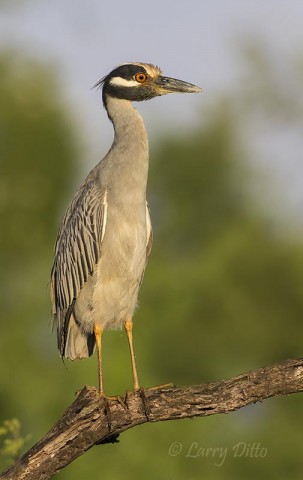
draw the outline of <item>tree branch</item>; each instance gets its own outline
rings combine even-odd
[[[182,388],[171,387],[167,388],[158,387],[144,390],[144,394],[149,411],[148,419],[140,393],[128,393],[125,403],[114,400],[109,400],[111,423],[110,432],[108,425],[108,419],[95,387],[84,387],[71,406],[67,408],[62,417],[45,436],[7,470],[0,475],[0,480],[47,480],[90,448],[97,444],[117,441],[119,434],[139,424],[200,416],[205,416],[222,413],[227,413],[274,396],[303,392],[303,359],[295,359],[286,361],[264,368],[259,369],[219,382]]]

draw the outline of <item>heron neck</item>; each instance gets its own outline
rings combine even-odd
[[[147,134],[142,117],[139,113],[128,100],[118,99],[108,96],[106,100],[106,107],[108,115],[113,124],[115,134],[114,139],[114,146],[120,146],[125,150],[134,149],[132,148],[148,151],[148,139]]]
[[[123,203],[128,198],[128,204],[132,202],[144,204],[145,210],[146,188],[148,173],[149,158],[148,149],[148,140],[142,117],[129,101],[108,97],[106,104],[108,115],[114,126],[114,141],[110,150],[106,158],[106,165],[110,166],[106,170],[106,175],[107,181],[110,176],[111,192],[111,196],[115,199],[116,203],[123,199]]]

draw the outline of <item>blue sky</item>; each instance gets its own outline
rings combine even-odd
[[[172,128],[189,128],[203,112],[203,106],[214,101],[220,93],[236,86],[241,77],[239,55],[242,39],[246,37],[256,38],[260,43],[270,47],[281,60],[293,52],[303,49],[303,2],[299,0],[214,0],[210,1],[196,0],[183,1],[173,0],[134,1],[68,0],[22,0],[16,8],[10,2],[2,3],[0,18],[0,41],[2,45],[16,46],[23,51],[48,61],[57,67],[63,92],[76,117],[91,152],[88,156],[88,164],[93,163],[97,151],[100,156],[105,153],[111,141],[112,130],[102,110],[99,93],[89,89],[93,84],[116,65],[128,61],[143,61],[155,63],[163,69],[164,74],[195,83],[203,88],[203,95],[173,95],[140,105],[139,110],[143,113],[151,138],[155,138],[157,132],[161,132],[164,126]],[[298,178],[298,172],[302,175],[301,160],[296,153],[296,158],[288,158],[287,166],[282,160],[278,161],[281,179],[287,177],[287,187],[296,192],[294,209],[303,206],[303,196]],[[266,152],[258,157],[266,163]]]
[[[22,49],[57,63],[66,90],[77,97],[80,103],[96,104],[95,97],[88,88],[117,64],[129,61],[145,61],[158,64],[167,74],[200,84],[208,97],[213,97],[237,80],[238,62],[235,53],[244,35],[257,37],[265,44],[272,44],[282,57],[303,43],[303,2],[291,0],[214,0],[210,1],[196,0],[183,1],[173,0],[134,1],[68,0],[22,0],[19,8],[8,7],[1,12],[0,25],[0,40],[2,44],[8,43],[17,45]],[[148,108],[153,113],[171,108],[173,118],[177,111],[175,105],[180,102],[183,108],[193,113],[197,98],[175,96]],[[198,100],[203,105],[203,98]]]

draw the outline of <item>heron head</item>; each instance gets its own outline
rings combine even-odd
[[[117,98],[132,101],[142,101],[171,93],[197,93],[202,91],[201,88],[190,83],[170,77],[163,76],[160,68],[151,64],[145,63],[140,63],[135,62],[121,65],[117,67],[106,76],[96,83],[95,87],[103,87],[103,100],[106,104],[106,95]]]

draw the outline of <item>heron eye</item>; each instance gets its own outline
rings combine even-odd
[[[135,80],[139,83],[144,83],[147,79],[147,75],[144,73],[137,73],[134,78],[135,78]]]

